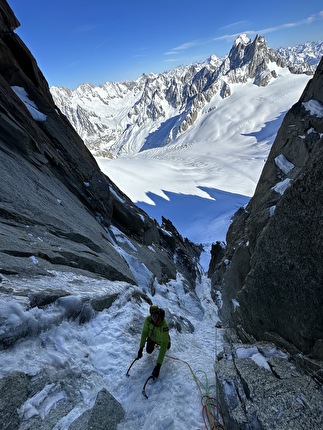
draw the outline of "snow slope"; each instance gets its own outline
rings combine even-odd
[[[225,235],[232,215],[240,206],[245,205],[253,194],[267,156],[286,111],[298,100],[310,77],[305,75],[292,75],[286,69],[276,69],[279,78],[272,81],[265,87],[258,87],[250,81],[244,85],[232,84],[232,96],[224,99],[217,95],[208,103],[191,128],[169,145],[145,150],[133,156],[114,159],[97,158],[100,168],[139,206],[159,222],[162,215],[171,220],[180,233],[194,242],[202,243],[208,251],[212,242],[225,240]]]
[[[143,358],[135,363],[130,372],[130,377],[125,377],[128,367],[137,355],[143,321],[149,310],[148,303],[140,304],[130,298],[134,292],[143,289],[123,283],[91,279],[66,273],[53,273],[54,278],[44,278],[37,280],[17,279],[9,276],[4,282],[5,286],[12,288],[17,292],[30,287],[34,291],[49,287],[68,289],[73,295],[61,300],[61,306],[53,305],[51,309],[44,310],[40,308],[27,309],[24,303],[17,303],[14,298],[0,301],[3,328],[16,327],[20,324],[42,328],[40,335],[22,340],[10,350],[0,351],[1,366],[0,377],[5,376],[12,372],[20,371],[39,378],[44,372],[52,382],[41,389],[18,410],[19,416],[25,420],[39,418],[47,423],[55,420],[55,411],[60,401],[70,400],[78,404],[48,429],[65,430],[84,412],[93,406],[98,392],[105,387],[121,403],[126,412],[125,420],[119,425],[118,430],[179,430],[196,429],[203,427],[201,396],[192,373],[187,364],[175,359],[187,361],[206,389],[200,388],[211,396],[215,396],[214,358],[216,353],[221,347],[221,333],[216,333],[217,309],[210,296],[209,280],[204,279],[197,287],[197,294],[185,293],[180,279],[170,282],[167,287],[155,284],[156,294],[153,298],[146,290],[149,297],[166,311],[169,323],[174,317],[188,319],[195,329],[192,334],[184,325],[181,334],[171,327],[172,346],[164,360],[158,380],[149,382],[146,388],[147,400],[142,394],[143,385],[155,366],[158,352],[149,355],[144,352]],[[64,321],[57,323],[58,317],[62,310],[76,305],[80,297],[94,297],[105,292],[109,294],[119,293],[119,297],[109,310],[101,311],[87,324],[79,325],[77,321]]]

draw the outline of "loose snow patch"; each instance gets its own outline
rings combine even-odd
[[[275,163],[280,170],[286,175],[295,167],[293,163],[289,162],[283,154],[281,154],[275,158]]]
[[[272,189],[273,190],[278,193],[282,195],[283,195],[286,190],[291,184],[291,179],[288,178],[276,184]]]
[[[323,117],[323,107],[322,103],[317,100],[313,99],[312,99],[307,102],[303,102],[302,104],[306,110],[310,112],[311,115],[319,117]]]

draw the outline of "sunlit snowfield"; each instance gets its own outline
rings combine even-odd
[[[100,168],[139,206],[160,223],[162,215],[171,220],[182,235],[195,242],[204,244],[208,251],[212,242],[225,240],[225,235],[233,213],[241,206],[245,205],[253,194],[274,138],[286,112],[298,100],[310,77],[303,75],[292,75],[284,69],[277,69],[280,78],[272,81],[267,87],[257,87],[250,82],[244,85],[238,84],[232,85],[232,96],[222,100],[218,94],[205,107],[195,123],[188,131],[180,136],[173,144],[140,152],[134,156],[119,158],[114,160],[97,158]]]

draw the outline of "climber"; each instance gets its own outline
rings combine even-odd
[[[166,350],[170,348],[171,344],[169,333],[169,329],[167,321],[165,319],[165,311],[156,305],[150,305],[150,315],[147,316],[144,322],[137,359],[142,358],[142,354],[144,346],[147,340],[146,351],[147,353],[151,354],[156,346],[159,345],[160,347],[156,365],[153,370],[152,374],[153,378],[158,378],[161,366],[163,362],[166,352]]]

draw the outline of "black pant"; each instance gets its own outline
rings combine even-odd
[[[154,351],[155,345],[157,345],[154,341],[149,338],[147,338],[146,351],[149,355],[150,354]],[[169,342],[167,348],[168,349],[170,349],[171,345],[171,341],[169,339]]]

